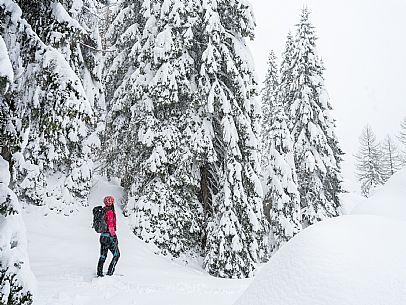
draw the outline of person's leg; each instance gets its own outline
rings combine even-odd
[[[100,244],[101,246],[100,251],[100,255],[97,268],[97,275],[99,276],[103,276],[103,266],[105,261],[107,257],[108,249],[108,237],[102,236],[100,238]]]
[[[107,275],[111,275],[114,273],[115,267],[117,263],[120,256],[120,252],[118,246],[118,242],[117,238],[111,238],[111,243],[110,248],[109,248],[113,255],[113,257],[108,269]]]

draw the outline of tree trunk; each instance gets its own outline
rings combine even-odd
[[[202,232],[202,248],[205,248],[207,237],[207,230],[206,232],[208,221],[210,208],[209,199],[209,191],[208,170],[208,166],[206,162],[204,165],[200,167],[200,189],[202,205],[204,210],[204,224]]]

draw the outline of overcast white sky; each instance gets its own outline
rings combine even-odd
[[[350,191],[358,188],[354,172],[355,161],[353,155],[357,153],[359,146],[359,136],[366,123],[371,125],[379,140],[390,134],[394,136],[398,133],[400,122],[406,113],[406,0],[342,0],[338,1],[324,0],[249,0],[253,6],[257,24],[256,37],[255,41],[249,43],[255,61],[259,82],[263,82],[266,71],[266,64],[269,52],[273,49],[279,58],[283,50],[287,34],[290,28],[295,33],[295,25],[299,20],[301,8],[306,5],[312,12],[310,17],[319,38],[317,46],[319,55],[323,58],[327,70],[325,74],[326,83],[337,122],[337,133],[342,147],[346,154],[343,169],[346,186]]]

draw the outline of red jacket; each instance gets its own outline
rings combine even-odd
[[[108,228],[108,232],[109,232],[111,236],[115,236],[116,234],[116,220],[115,213],[110,209],[109,209],[106,211],[105,218]]]

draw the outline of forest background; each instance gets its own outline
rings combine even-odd
[[[380,1],[376,0],[350,0],[334,1],[312,0],[305,1],[297,0],[275,0],[271,1],[251,0],[257,24],[255,40],[248,43],[252,52],[259,81],[262,85],[267,69],[267,61],[270,50],[274,51],[279,60],[281,56],[288,31],[294,29],[293,25],[297,23],[297,14],[305,5],[312,11],[311,20],[316,29],[318,53],[323,59],[326,69],[324,75],[333,108],[333,116],[336,120],[338,138],[344,153],[342,167],[345,188],[349,191],[360,193],[360,188],[356,175],[356,157],[359,147],[359,137],[364,126],[370,124],[379,142],[389,134],[393,137],[397,136],[400,130],[400,123],[406,114],[406,92],[404,88],[406,81],[406,56],[406,44],[403,39],[406,22],[404,15],[406,8],[406,2],[401,0]]]

